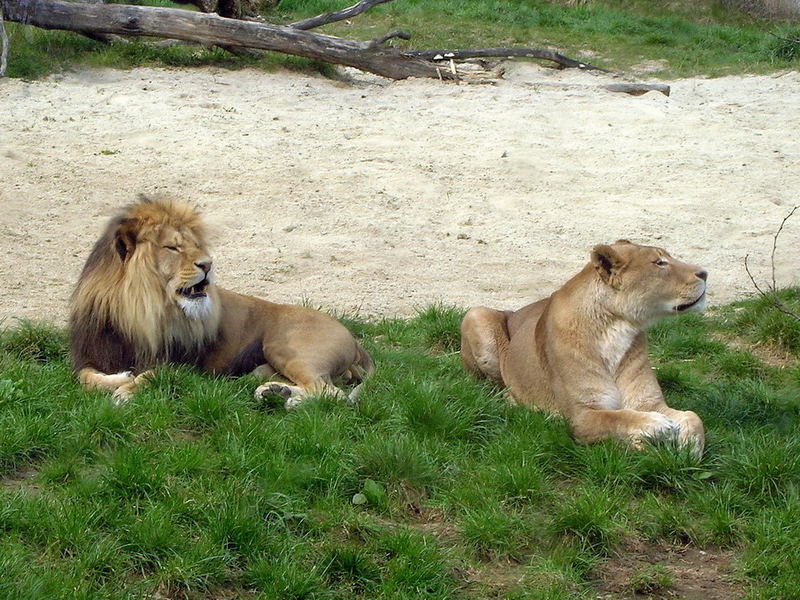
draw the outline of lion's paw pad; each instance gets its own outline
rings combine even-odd
[[[291,397],[292,393],[291,389],[287,386],[279,383],[272,382],[270,383],[264,384],[258,387],[255,392],[255,397],[258,399],[262,399],[269,396],[280,396],[283,400],[287,400]]]

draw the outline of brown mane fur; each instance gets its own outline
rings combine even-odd
[[[121,250],[126,242],[117,233],[136,222],[135,234],[141,238],[148,238],[165,226],[190,229],[205,246],[205,229],[196,211],[188,205],[172,200],[152,200],[144,198],[138,203],[128,207],[110,222],[87,259],[71,299],[71,353],[75,372],[89,365],[105,372],[127,369],[138,370],[159,361],[194,362],[216,337],[219,321],[218,310],[202,320],[187,320],[182,311],[166,297],[166,292],[158,274],[158,265],[153,244],[141,244],[128,256],[122,256]],[[90,362],[88,354],[95,354]]]

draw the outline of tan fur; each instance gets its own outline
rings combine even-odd
[[[626,439],[638,447],[648,436],[673,435],[699,452],[703,448],[704,434],[702,422],[694,412],[674,410],[667,406],[648,359],[645,329],[660,319],[679,312],[697,312],[705,309],[706,272],[700,268],[674,259],[663,249],[633,244],[621,239],[616,244],[595,246],[590,264],[551,296],[511,313],[476,306],[467,313],[462,323],[462,359],[467,370],[508,387],[511,395],[518,403],[563,415],[569,419],[577,442],[589,443],[608,438]]]
[[[212,261],[206,247],[204,230],[198,214],[189,206],[175,201],[144,199],[113,219],[89,256],[72,298],[70,328],[72,365],[85,389],[112,390],[119,401],[129,398],[150,377],[149,368],[163,362],[191,363],[216,374],[240,374],[251,371],[261,377],[280,377],[283,383],[260,387],[257,394],[278,393],[294,405],[300,397],[323,392],[343,395],[333,382],[336,378],[358,381],[373,371],[372,361],[343,325],[321,312],[302,307],[278,304],[218,288],[213,282]]]

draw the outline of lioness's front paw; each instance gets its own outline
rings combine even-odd
[[[658,439],[678,440],[682,432],[682,428],[679,424],[660,413],[656,412],[649,412],[645,413],[648,418],[646,423],[642,425],[640,431],[634,436],[633,445],[638,449],[642,449],[646,441]]]

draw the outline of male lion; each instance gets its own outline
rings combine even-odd
[[[206,248],[204,229],[197,211],[177,201],[142,199],[111,220],[87,260],[71,299],[70,342],[72,366],[84,388],[112,390],[117,401],[127,400],[148,377],[148,369],[160,363],[190,363],[213,373],[235,375],[251,372],[262,378],[279,377],[282,381],[260,385],[255,394],[275,393],[283,396],[290,407],[306,396],[321,393],[344,394],[332,382],[338,378],[356,383],[373,371],[373,362],[344,326],[329,316],[311,309],[269,302],[215,287],[212,276],[212,260]]]
[[[705,308],[707,272],[699,267],[676,260],[662,249],[620,240],[611,245],[598,245],[592,250],[590,262],[575,276],[549,297],[515,311],[499,311],[483,307],[471,308],[461,324],[461,354],[466,370],[508,387],[512,397],[520,403],[563,415],[569,419],[575,439],[584,444],[608,438],[624,438],[640,448],[645,438],[663,435],[677,436],[680,441],[701,453],[704,441],[703,423],[694,412],[675,410],[667,406],[648,359],[645,329],[663,317],[688,312],[700,312]]]

